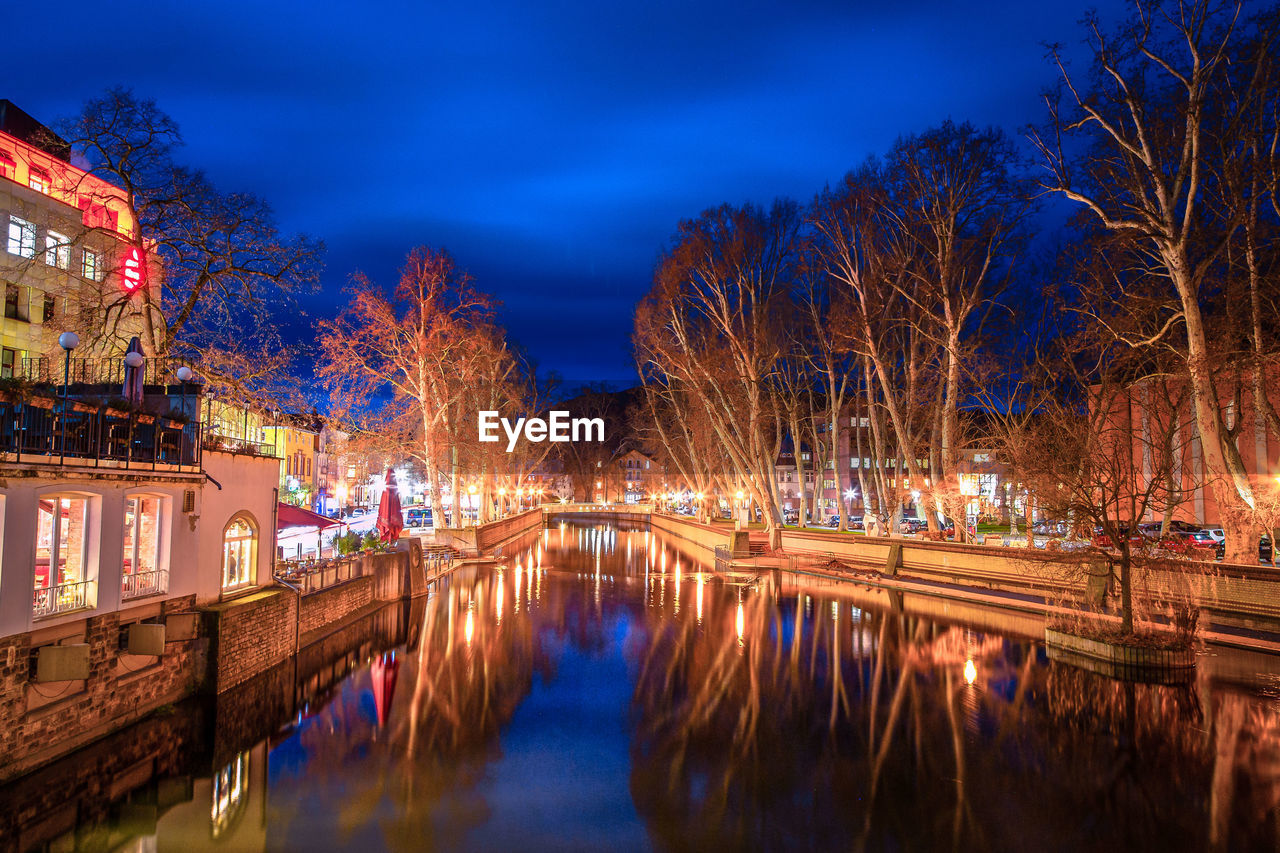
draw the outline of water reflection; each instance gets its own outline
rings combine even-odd
[[[459,572],[437,589],[410,621],[399,649],[346,651],[329,668],[308,666],[305,683],[323,687],[299,699],[299,710],[275,736],[220,759],[190,791],[209,821],[203,834],[190,831],[191,810],[175,805],[146,838],[195,850],[233,838],[237,849],[557,849],[563,846],[680,849],[1246,849],[1275,846],[1280,833],[1280,713],[1272,698],[1216,680],[1214,660],[1205,660],[1196,683],[1174,687],[1117,682],[1048,660],[1037,642],[1021,637],[1024,616],[1000,632],[1001,612],[983,614],[984,629],[921,615],[848,589],[822,589],[766,576],[723,576],[697,550],[638,527],[560,524],[517,543],[498,566]]]

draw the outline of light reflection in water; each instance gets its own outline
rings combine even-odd
[[[439,848],[505,849],[527,842],[531,826],[571,847],[757,849],[791,845],[816,849],[1250,849],[1274,844],[1280,798],[1280,710],[1275,703],[1210,679],[1177,688],[1120,682],[1047,660],[1037,640],[1005,611],[982,611],[984,629],[921,615],[915,606],[864,588],[797,586],[797,580],[722,578],[705,555],[655,536],[625,535],[635,562],[597,547],[601,534],[575,526],[537,545],[512,551],[505,570],[459,569],[446,591],[422,603],[408,644],[399,650],[399,685],[384,695],[385,725],[374,716],[372,667],[358,662],[330,694],[314,697],[306,713],[287,709],[292,727],[271,742],[263,799],[271,849],[331,849],[359,836],[370,849],[411,849],[429,836]],[[199,797],[200,822],[233,812],[248,775],[247,759],[216,768],[213,805]],[[695,608],[665,609],[666,576],[646,574],[658,551],[667,562],[695,575]],[[533,790],[552,807],[532,816],[526,800],[496,792]]]

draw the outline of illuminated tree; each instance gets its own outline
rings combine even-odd
[[[1276,19],[1274,13],[1247,21],[1242,3],[1184,0],[1162,6],[1142,6],[1113,35],[1104,32],[1095,14],[1085,19],[1093,59],[1087,80],[1069,70],[1056,48],[1053,54],[1062,77],[1060,90],[1047,97],[1051,122],[1032,137],[1050,170],[1043,186],[1076,203],[1108,236],[1115,267],[1144,271],[1165,287],[1161,323],[1145,335],[1122,338],[1124,345],[1136,349],[1160,349],[1178,353],[1188,378],[1196,428],[1202,439],[1207,480],[1222,514],[1229,561],[1256,562],[1255,533],[1249,511],[1256,501],[1224,411],[1231,403],[1220,372],[1226,354],[1217,345],[1227,330],[1217,325],[1223,290],[1223,265],[1241,235],[1241,226],[1261,207],[1221,203],[1234,185],[1239,188],[1242,160],[1263,176],[1273,173],[1274,149],[1255,145],[1275,124]],[[1242,233],[1256,237],[1260,232],[1251,227]]]
[[[130,244],[146,258],[159,258],[150,268],[163,276],[132,294],[126,291],[107,295],[97,314],[102,326],[95,334],[110,338],[122,316],[139,315],[145,330],[142,343],[148,356],[182,356],[198,361],[202,375],[214,381],[250,388],[261,374],[277,374],[287,362],[287,348],[277,328],[294,292],[315,285],[323,245],[305,236],[281,236],[268,203],[248,192],[221,193],[202,172],[177,163],[173,154],[183,143],[177,124],[151,100],[137,97],[127,89],[113,89],[85,103],[79,114],[61,122],[58,129],[92,175],[118,186],[126,196],[129,216],[137,225]],[[105,221],[97,229],[111,230]]]

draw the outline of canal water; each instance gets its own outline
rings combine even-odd
[[[638,526],[563,523],[508,546],[498,566],[459,572],[380,633],[334,644],[229,711],[189,702],[149,725],[169,727],[139,736],[159,744],[143,770],[115,767],[102,747],[0,791],[0,806],[22,810],[57,801],[56,785],[79,793],[73,816],[27,828],[0,849],[103,850],[778,850],[1275,850],[1280,844],[1280,709],[1273,690],[1280,662],[1208,651],[1192,684],[1165,686],[1116,681],[1047,659],[1034,618],[911,600],[847,584],[820,586],[795,576],[724,575],[699,552]]]

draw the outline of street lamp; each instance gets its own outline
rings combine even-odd
[[[183,417],[187,419],[186,408],[186,387],[188,382],[194,374],[188,366],[184,365],[178,368],[176,372],[176,377],[179,381],[180,385],[180,398],[181,400],[180,411]],[[180,441],[179,460],[180,466],[184,462],[186,438],[186,424],[184,424]]]
[[[79,345],[79,336],[74,332],[68,331],[61,334],[58,339],[59,346],[65,350],[63,402],[61,417],[61,440],[60,457],[65,456],[66,426],[69,389],[69,373],[71,353]]]

